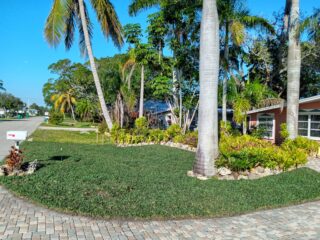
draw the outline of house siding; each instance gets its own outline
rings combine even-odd
[[[274,114],[275,123],[274,132],[274,139],[270,139],[271,142],[276,143],[281,143],[282,140],[280,134],[280,127],[282,123],[286,123],[286,115],[287,111],[285,106],[283,109],[277,108],[279,109],[275,109],[263,111],[256,113],[248,114],[249,117],[250,115],[250,120],[249,127],[251,128],[255,126],[257,126],[258,120],[258,115],[261,114],[265,113],[270,114]],[[319,109],[320,111],[320,101],[316,101],[318,102],[305,103],[301,103],[299,107],[300,110],[310,110]]]

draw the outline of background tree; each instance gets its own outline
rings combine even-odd
[[[50,45],[57,46],[63,38],[67,49],[69,49],[73,45],[75,25],[76,22],[79,32],[81,53],[88,55],[92,73],[103,115],[110,130],[112,127],[112,121],[105,102],[103,93],[95,62],[91,44],[92,31],[91,24],[86,5],[83,0],[70,0],[64,1],[58,0],[54,0],[52,9],[47,19],[45,29],[45,37]],[[91,0],[92,6],[96,14],[102,30],[104,34],[107,38],[111,37],[116,46],[119,47],[123,44],[122,33],[122,28],[112,4],[109,0]]]
[[[22,109],[25,105],[25,104],[21,99],[16,97],[9,93],[3,92],[5,93],[0,93],[0,108],[3,108],[11,111],[15,111],[22,110]]]
[[[224,39],[223,59],[222,63],[224,71],[222,101],[222,120],[225,121],[227,120],[227,83],[230,73],[230,62],[229,64],[230,45],[234,45],[239,47],[245,41],[246,35],[245,29],[259,28],[266,30],[273,34],[274,30],[267,20],[258,16],[254,16],[250,14],[249,10],[244,7],[244,0],[219,0],[218,3],[218,9],[220,20],[220,27],[223,33]]]
[[[6,91],[5,90],[3,80],[0,80],[0,90]]]
[[[55,94],[51,96],[51,100],[54,104],[54,107],[56,111],[60,111],[61,113],[65,113],[67,109],[71,111],[71,115],[74,121],[76,121],[74,109],[75,103],[76,105],[76,100],[74,96],[74,92],[72,89],[68,89],[68,90],[64,92],[60,92]]]

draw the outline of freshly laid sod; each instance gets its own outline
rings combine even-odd
[[[202,181],[186,176],[187,171],[192,169],[194,154],[189,152],[157,145],[151,146],[128,148],[118,148],[112,145],[99,145],[46,142],[24,142],[23,147],[28,162],[37,159],[42,164],[41,168],[33,175],[21,177],[0,177],[0,183],[20,195],[51,208],[88,216],[108,218],[126,218],[133,219],[152,218],[159,219],[227,216],[256,210],[290,205],[312,200],[320,199],[320,174],[306,168],[283,174],[252,181],[245,180],[237,181],[219,181],[214,179],[206,181]],[[73,133],[64,132],[70,137]],[[48,135],[47,140],[52,140]],[[49,130],[47,134],[53,134]]]

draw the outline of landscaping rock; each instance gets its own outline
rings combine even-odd
[[[26,173],[29,175],[32,174],[37,170],[38,166],[38,161],[36,160],[34,161],[29,163]]]
[[[259,166],[255,168],[256,173],[261,174],[265,172],[265,169],[263,167]]]
[[[195,177],[195,175],[193,171],[188,171],[187,174],[187,176],[191,177]]]
[[[220,176],[219,179],[222,180],[235,180],[234,176],[232,175],[226,175],[224,176]]]
[[[239,173],[237,172],[232,172],[232,176],[233,176],[235,180],[238,180],[239,176]]]
[[[221,167],[223,168],[220,168],[217,170],[219,175],[223,176],[230,175],[232,173],[231,170],[227,169],[229,168]]]
[[[273,174],[270,168],[265,168],[264,175],[265,176],[269,176]]]
[[[257,179],[261,177],[259,174],[254,173],[251,173],[247,176],[247,180],[248,179],[252,180]]]
[[[248,176],[244,175],[239,175],[237,179],[240,180],[245,180],[249,179]]]
[[[210,179],[208,177],[199,175],[197,177],[198,180],[204,181]]]

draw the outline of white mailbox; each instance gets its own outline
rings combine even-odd
[[[7,140],[21,141],[26,140],[27,136],[27,131],[8,131],[7,134]]]

